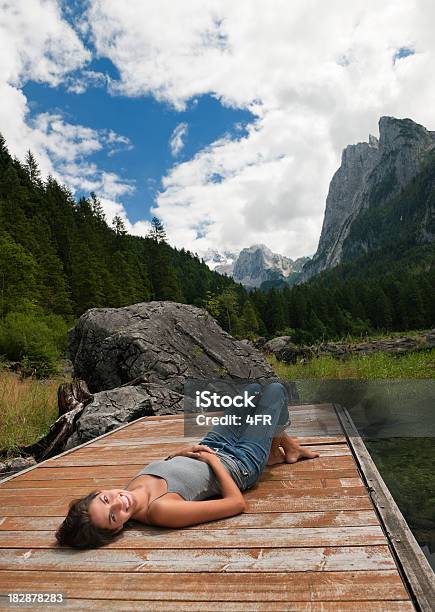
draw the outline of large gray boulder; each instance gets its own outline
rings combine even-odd
[[[154,301],[120,308],[91,309],[81,316],[75,327],[69,332],[70,354],[74,369],[74,375],[86,381],[91,393],[111,389],[134,382],[157,383],[182,393],[185,378],[207,378],[225,375],[234,378],[268,378],[276,376],[273,370],[260,352],[248,345],[236,340],[222,329],[208,312],[194,306],[165,301],[161,302]]]
[[[82,315],[74,328],[69,332],[70,354],[76,377],[85,380],[94,399],[86,406],[75,424],[75,430],[68,440],[66,448],[75,446],[142,416],[182,412],[184,384],[187,379],[214,379],[222,377],[234,380],[252,379],[262,383],[278,380],[274,371],[259,351],[250,345],[236,340],[222,329],[207,311],[190,305],[154,301],[118,308],[91,309]],[[287,383],[290,399],[297,398],[294,385]]]
[[[279,351],[286,347],[287,345],[291,343],[291,336],[278,336],[266,342],[262,347],[263,352],[268,354],[272,353],[274,354]]]

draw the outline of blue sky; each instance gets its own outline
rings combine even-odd
[[[90,162],[95,161],[98,166],[116,174],[135,187],[135,191],[125,196],[123,203],[131,222],[151,218],[150,208],[155,204],[155,194],[161,187],[161,179],[174,165],[190,159],[201,150],[222,137],[239,138],[246,134],[246,125],[256,119],[249,111],[225,107],[212,95],[197,96],[189,102],[185,111],[178,111],[166,103],[157,102],[152,96],[130,97],[108,94],[104,87],[91,87],[82,93],[69,92],[62,84],[57,87],[30,81],[23,87],[30,109],[29,119],[42,112],[61,113],[69,123],[85,125],[96,130],[108,128],[129,139],[131,147],[120,144],[116,153],[109,156],[106,148],[87,157]],[[171,152],[170,141],[174,130],[180,123],[187,123],[187,132],[183,147],[175,157]],[[109,59],[95,59],[86,67],[90,70],[108,74],[114,79],[118,78],[117,71]],[[87,191],[77,190],[77,196],[89,195]]]
[[[150,209],[163,220],[170,244],[203,254],[209,249],[235,251],[259,243],[293,259],[315,253],[322,227],[329,184],[347,145],[368,140],[369,134],[377,135],[381,115],[407,117],[435,130],[435,80],[430,78],[435,60],[435,39],[431,28],[435,18],[435,3],[423,10],[407,0],[386,0],[380,5],[373,0],[356,0],[352,3],[293,0],[291,12],[285,0],[266,3],[262,0],[182,0],[127,0],[3,0],[0,25],[0,129],[12,154],[23,160],[29,147],[38,159],[44,176],[50,173],[71,188],[76,198],[93,190],[101,198],[109,223],[115,214],[121,214],[130,233],[144,236],[149,228]],[[177,129],[179,134],[177,153],[171,143]]]

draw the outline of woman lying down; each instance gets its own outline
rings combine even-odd
[[[254,485],[261,475],[265,466],[286,462],[293,463],[303,458],[312,459],[319,455],[303,447],[283,431],[290,424],[287,391],[281,383],[270,383],[263,391],[258,383],[252,383],[245,388],[256,397],[255,409],[251,409],[251,415],[262,415],[261,419],[244,419],[251,422],[243,426],[231,424],[218,424],[197,444],[184,448],[166,459],[154,461],[141,470],[127,485],[125,489],[113,489],[94,491],[83,498],[71,502],[68,514],[55,534],[59,544],[80,548],[95,548],[109,543],[115,535],[121,532],[126,522],[131,519],[150,525],[162,527],[179,528],[233,516],[243,512],[247,508],[242,492]]]

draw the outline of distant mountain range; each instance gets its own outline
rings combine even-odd
[[[203,256],[204,261],[216,272],[229,276],[249,289],[257,288],[266,289],[272,286],[289,285],[294,283],[300,275],[304,265],[310,257],[303,257],[295,260],[273,252],[264,244],[256,244],[242,250],[238,253],[227,251],[221,252],[211,249]]]
[[[325,214],[318,249],[313,257],[301,257],[295,261],[282,255],[274,253],[264,244],[256,244],[237,252],[209,250],[203,260],[216,272],[230,276],[247,288],[260,288],[264,290],[302,283],[323,272],[383,249],[396,248],[399,243],[404,245],[400,252],[403,257],[408,248],[413,248],[435,241],[435,133],[409,119],[401,119],[385,116],[379,120],[379,140],[370,134],[369,141],[347,146],[342,153],[341,165],[332,178],[327,196]]]

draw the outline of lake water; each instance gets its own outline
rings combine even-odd
[[[435,380],[297,380],[296,385],[302,403],[335,403],[346,407],[379,471],[431,566],[435,570]]]

